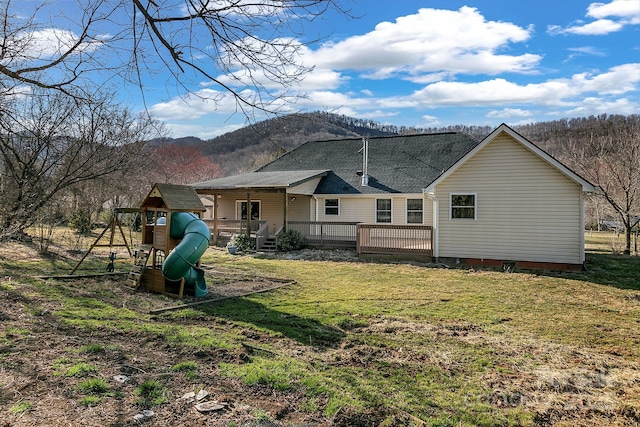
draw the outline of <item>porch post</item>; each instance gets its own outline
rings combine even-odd
[[[251,234],[251,193],[247,191],[247,228],[246,233],[249,237]]]
[[[214,194],[213,201],[214,205],[213,206],[213,218],[214,222],[213,231],[213,240],[214,246],[217,246],[218,240],[218,203],[217,194]]]
[[[283,231],[287,231],[288,213],[288,195],[285,188],[283,195]]]

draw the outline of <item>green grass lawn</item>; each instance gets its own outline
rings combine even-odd
[[[436,269],[416,265],[243,259],[242,267],[291,277],[298,282],[297,286],[204,309],[210,314],[246,324],[277,337],[298,342],[295,361],[287,354],[256,359],[252,364],[228,367],[229,372],[251,382],[262,382],[303,388],[309,397],[330,396],[326,409],[330,415],[349,405],[360,408],[389,407],[411,414],[429,425],[512,425],[538,423],[559,408],[577,406],[566,418],[574,421],[585,418],[598,419],[632,410],[638,415],[638,356],[640,352],[640,259],[591,255],[592,272],[566,274],[506,273],[490,271]],[[207,261],[219,264],[238,261],[222,257]],[[578,404],[587,394],[593,402]],[[280,348],[280,339],[274,340],[273,347]]]
[[[115,331],[142,339],[159,336],[175,353],[187,354],[206,349],[217,349],[225,354],[242,354],[238,359],[224,357],[216,361],[216,374],[248,387],[297,397],[296,411],[319,416],[329,425],[450,426],[564,425],[568,426],[635,425],[640,421],[640,258],[611,255],[609,234],[588,235],[588,271],[578,273],[512,272],[469,269],[447,269],[418,264],[270,259],[247,256],[232,256],[215,248],[206,252],[202,262],[215,268],[214,274],[290,278],[296,283],[277,290],[151,316],[146,308],[182,303],[153,295],[144,303],[128,304],[99,286],[30,279],[26,272],[64,271],[74,260],[0,260],[0,290],[11,296],[20,294],[20,283],[29,284],[26,304],[35,317],[46,306],[59,324],[72,330]],[[113,342],[88,347],[84,342],[72,356],[52,364],[52,372],[66,372],[74,366],[92,366],[94,376],[107,368],[92,360],[113,353]],[[171,391],[170,378],[202,382],[207,375],[196,362],[173,360],[164,367],[145,367],[145,372],[163,371],[163,398]],[[0,375],[0,413],[18,419],[33,410],[34,402],[21,402],[11,397],[11,384]],[[36,333],[26,321],[22,327],[0,333],[0,346],[8,346]],[[104,393],[90,400],[76,391],[79,408],[107,405],[112,393]],[[0,350],[0,372],[9,372],[12,363]],[[255,417],[280,419],[269,412]],[[140,401],[140,392],[131,392],[133,401]],[[167,399],[157,401],[158,408],[169,405]],[[87,266],[101,269],[99,259]],[[217,280],[208,281],[213,291]]]

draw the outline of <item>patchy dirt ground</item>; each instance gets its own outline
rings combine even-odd
[[[41,298],[34,285],[25,277],[3,277],[0,288],[0,409],[0,427],[37,426],[125,426],[142,425],[167,426],[324,426],[340,420],[331,420],[299,410],[297,394],[277,392],[267,387],[248,387],[239,381],[220,375],[220,362],[241,363],[252,350],[248,347],[241,351],[214,349],[187,351],[188,346],[172,345],[153,326],[157,324],[210,326],[217,328],[235,328],[232,324],[203,313],[200,318],[157,317],[145,327],[132,328],[141,332],[123,332],[110,326],[108,313],[101,321],[102,326],[73,325],[62,321],[64,310],[55,300]],[[122,285],[121,281],[101,278],[56,282],[57,291],[90,304],[89,298],[101,293],[100,302],[109,307],[121,307],[136,313],[147,313],[151,310],[174,305],[176,300],[144,292],[135,292]],[[262,291],[286,285],[286,281],[261,279],[237,280],[232,279],[219,283],[208,297],[213,299]],[[163,385],[158,394],[166,403],[156,406],[149,404],[137,391],[143,383],[155,380]],[[0,251],[0,261],[38,257],[38,253],[21,247],[19,251],[5,249]],[[100,377],[106,381],[107,393],[83,392],[82,385],[89,379]],[[223,408],[206,413],[198,412],[196,404],[219,402]],[[175,370],[176,364],[196,361],[195,379],[187,371]],[[101,399],[100,404],[92,404],[86,397],[98,394]],[[188,393],[198,394],[203,389],[207,395],[199,401]],[[73,368],[82,371],[83,365],[88,372],[71,375]],[[251,342],[260,343],[260,335],[252,334]]]

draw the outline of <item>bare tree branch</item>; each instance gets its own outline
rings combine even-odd
[[[194,93],[203,79],[232,95],[243,112],[248,113],[255,108],[262,111],[275,111],[280,100],[301,94],[288,92],[311,68],[303,64],[300,55],[301,42],[290,36],[303,33],[303,23],[311,21],[332,9],[347,14],[334,0],[131,0],[76,0],[80,18],[75,23],[73,13],[57,12],[58,2],[42,3],[26,15],[24,3],[7,0],[0,12],[0,89],[26,85],[60,91],[68,95],[76,94],[99,81],[119,78],[143,88],[145,79],[160,72],[168,72],[170,79],[183,93]],[[246,88],[252,89],[253,95],[247,93]]]

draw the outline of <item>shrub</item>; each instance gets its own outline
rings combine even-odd
[[[238,234],[233,236],[229,244],[231,246],[235,246],[239,252],[249,252],[254,249],[249,235],[247,234]]]
[[[278,236],[277,249],[278,251],[285,252],[299,250],[305,247],[307,242],[305,237],[298,230],[289,229],[283,233]]]
[[[77,232],[81,234],[88,234],[92,230],[90,214],[84,210],[78,209],[71,214],[68,221],[68,225],[72,228]]]

